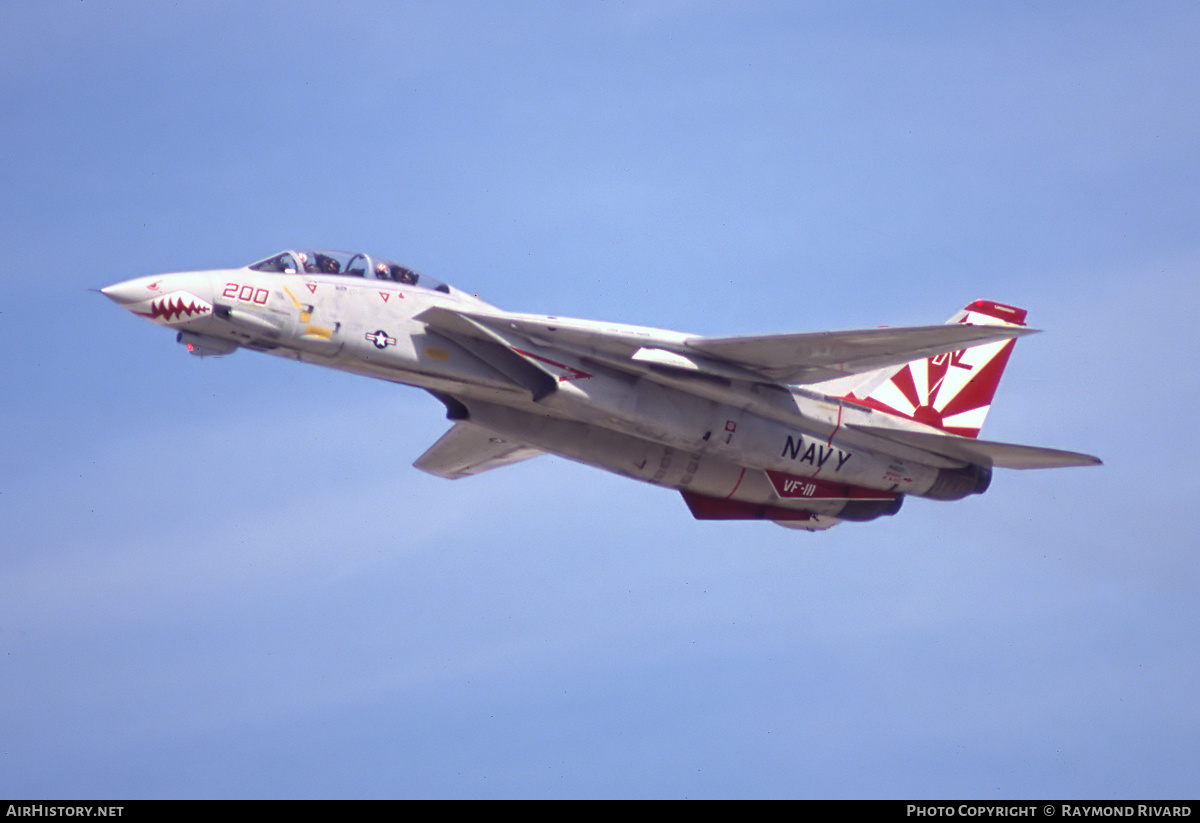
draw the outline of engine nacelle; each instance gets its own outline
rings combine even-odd
[[[940,469],[934,484],[920,496],[928,498],[947,501],[961,499],[971,494],[982,494],[989,487],[992,476],[991,466],[971,465],[961,469]]]

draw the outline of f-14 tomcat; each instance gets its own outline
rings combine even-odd
[[[943,325],[744,337],[706,337],[651,328],[505,311],[388,260],[359,252],[286,251],[240,268],[155,275],[115,284],[101,291],[130,312],[177,331],[177,340],[196,356],[223,355],[245,348],[426,389],[443,403],[454,426],[414,463],[418,469],[456,479],[547,453],[680,491],[696,519],[769,520],[794,529],[819,530],[843,521],[867,521],[898,512],[906,495],[952,501],[987,490],[995,467],[1020,469],[1098,465],[1098,458],[1072,452],[980,440],[978,435],[1017,337],[1030,333],[1024,309],[977,299]]]

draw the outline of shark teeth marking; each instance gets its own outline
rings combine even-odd
[[[189,320],[211,314],[214,309],[211,304],[187,292],[176,292],[148,301],[148,311],[135,311],[135,313],[156,322],[171,323]]]

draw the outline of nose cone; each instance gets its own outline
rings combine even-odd
[[[119,305],[125,306],[146,300],[163,293],[161,286],[163,278],[143,277],[114,284],[101,289],[101,293],[110,298]]]
[[[139,278],[114,284],[101,289],[101,293],[129,311],[162,325],[177,326],[212,316],[211,290],[205,278],[178,274]],[[199,296],[197,292],[206,295],[209,299]]]

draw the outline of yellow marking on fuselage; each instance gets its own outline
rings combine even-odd
[[[305,304],[302,304],[291,292],[285,285],[283,290],[293,304],[295,308],[300,311],[300,321],[307,324],[311,318],[311,312],[305,310]],[[324,336],[327,338],[332,333],[324,329],[328,333]],[[306,334],[310,332],[311,327],[306,328]]]

